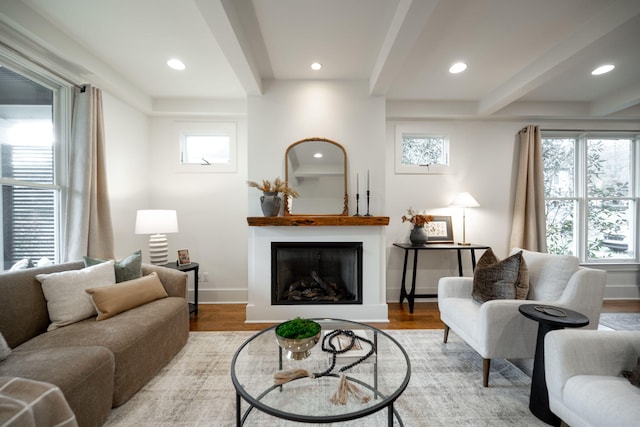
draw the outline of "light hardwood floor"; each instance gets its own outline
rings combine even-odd
[[[274,323],[245,323],[245,304],[200,304],[198,315],[191,314],[190,331],[223,331],[260,330],[272,325]],[[389,323],[371,323],[371,325],[382,329],[443,329],[444,327],[440,319],[436,302],[416,302],[413,314],[409,313],[408,304],[389,303]],[[603,305],[603,312],[633,312],[640,313],[640,300],[605,301]]]

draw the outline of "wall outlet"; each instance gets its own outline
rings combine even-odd
[[[208,282],[208,272],[201,272],[199,275],[199,282]]]

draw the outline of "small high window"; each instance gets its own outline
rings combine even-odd
[[[236,131],[234,123],[195,123],[181,126],[180,135],[180,165],[182,170],[197,172],[236,172]]]
[[[435,174],[449,172],[450,161],[449,152],[449,134],[438,129],[431,129],[412,126],[398,126],[396,133],[396,173]]]

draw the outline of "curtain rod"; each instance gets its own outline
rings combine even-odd
[[[639,129],[631,130],[611,130],[579,129],[545,129],[541,128],[540,131],[551,132],[579,132],[594,133],[599,132],[610,133],[614,132],[627,133],[639,133],[640,131]]]
[[[33,58],[23,52],[18,50],[2,41],[0,41],[0,46],[10,51],[21,58],[30,62],[42,68],[49,73],[59,78],[68,83],[74,87],[81,89],[83,93],[86,85],[78,83],[69,77],[62,73],[48,66],[41,61]]]

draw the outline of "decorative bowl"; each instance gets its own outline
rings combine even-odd
[[[299,360],[307,358],[310,354],[310,350],[319,342],[321,333],[321,328],[318,323],[308,320],[296,318],[278,325],[275,329],[276,340],[281,349],[285,351],[285,355],[288,359]],[[317,328],[318,332],[314,335],[301,338],[288,338],[280,335],[278,331],[281,326],[291,322],[305,322],[313,324],[313,328]]]

